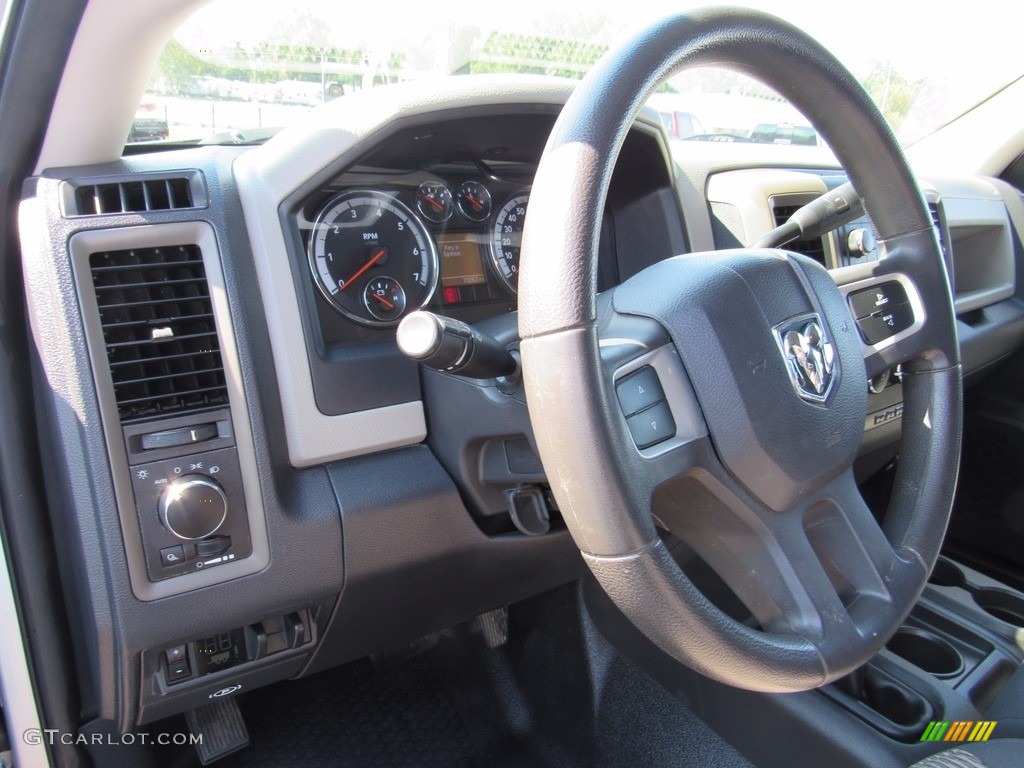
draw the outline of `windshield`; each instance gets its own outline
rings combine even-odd
[[[636,0],[613,3],[591,0],[521,0],[514,4],[404,4],[386,10],[378,3],[272,2],[261,0],[217,0],[196,13],[177,33],[157,62],[128,142],[162,140],[225,143],[259,142],[324,102],[389,83],[471,73],[518,72],[580,78],[608,47],[649,21],[686,7],[672,0]],[[835,5],[792,0],[746,3],[775,14],[806,30],[839,57],[873,97],[904,144],[914,143],[1022,73],[1017,24],[1007,23],[1012,5],[983,0],[926,13],[916,4],[864,0],[843,12]],[[725,70],[701,69],[678,74],[652,100],[671,139],[813,145],[821,144],[808,119],[762,85]]]

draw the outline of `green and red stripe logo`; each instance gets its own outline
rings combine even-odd
[[[920,742],[935,742],[939,741],[954,742],[980,742],[987,741],[991,736],[998,721],[931,721],[920,738]]]

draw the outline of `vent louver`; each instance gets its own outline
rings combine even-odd
[[[89,259],[110,370],[121,421],[227,404],[226,385],[210,296],[201,252],[195,244],[92,253]]]
[[[187,176],[178,176],[77,184],[74,188],[73,209],[68,213],[80,216],[184,209],[196,207],[191,182]]]
[[[813,238],[793,241],[784,247],[788,249],[805,255],[825,266],[825,254],[823,238]],[[786,222],[803,205],[774,205],[773,211],[775,226],[779,226]]]

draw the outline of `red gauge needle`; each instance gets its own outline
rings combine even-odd
[[[346,288],[360,277],[387,253],[386,249],[380,247],[373,255],[351,278],[343,282],[342,287],[342,291]]]
[[[467,195],[464,197],[478,210],[484,210],[484,204],[478,201],[474,197]]]
[[[381,296],[374,292],[370,292],[369,295],[384,305],[384,307],[390,310],[395,308],[395,305],[390,301]]]
[[[432,197],[425,195],[421,195],[421,199],[426,201],[438,211],[443,211],[445,207],[442,203]]]

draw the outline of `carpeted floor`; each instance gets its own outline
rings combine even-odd
[[[366,659],[301,680],[253,691],[240,699],[251,739],[249,747],[215,764],[224,768],[291,767],[322,768],[616,768],[623,765],[644,768],[749,768],[750,764],[660,686],[612,650],[577,609],[574,589],[567,589],[513,608],[510,618],[512,637],[507,646],[487,650],[479,634],[466,629],[446,634],[432,650],[378,670]]]

